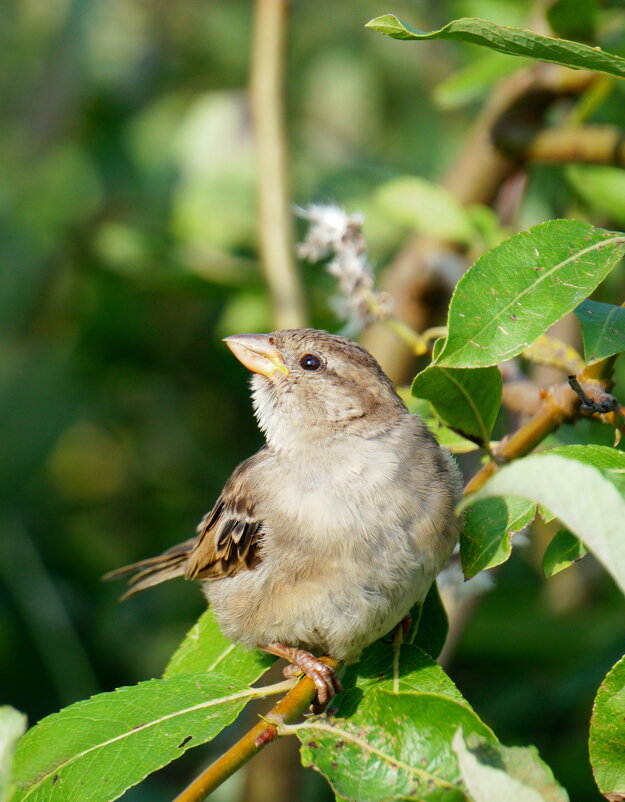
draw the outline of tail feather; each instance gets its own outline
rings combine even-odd
[[[148,588],[173,578],[185,575],[188,558],[196,542],[196,538],[192,538],[167,550],[160,555],[142,560],[107,573],[102,579],[106,581],[129,577],[128,584],[128,589],[121,597],[122,601]]]

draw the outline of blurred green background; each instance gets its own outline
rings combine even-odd
[[[261,444],[248,401],[247,374],[219,341],[225,334],[272,329],[270,306],[259,270],[252,133],[247,97],[252,9],[249,0],[45,0],[6,0],[0,7],[0,37],[4,66],[0,80],[0,649],[2,699],[37,719],[83,697],[161,674],[167,659],[204,605],[198,587],[177,581],[118,605],[119,587],[100,583],[102,573],[188,538],[236,464]],[[503,24],[525,24],[537,5],[516,0],[363,1],[301,0],[293,4],[289,38],[287,114],[294,204],[333,201],[364,214],[372,261],[382,269],[406,239],[407,227],[374,193],[386,180],[406,174],[438,179],[462,143],[488,84],[450,102],[443,81],[493,57],[461,44],[403,44],[362,29],[368,19],[391,10],[426,31],[459,16],[479,16]],[[586,759],[586,736],[591,700],[602,677],[623,651],[623,604],[613,584],[590,564],[584,576],[544,583],[531,547],[508,562],[467,627],[447,669],[479,713],[506,744],[535,743],[575,801],[598,798]],[[516,226],[581,210],[562,167],[534,169]],[[194,751],[123,798],[135,800],[169,800],[232,735],[227,733],[213,745]],[[333,280],[317,267],[302,266],[311,324],[337,331],[344,323],[332,313]],[[597,118],[625,126],[625,94],[619,85],[603,104]],[[609,49],[625,54],[625,11],[609,8]],[[311,772],[293,800],[332,798]],[[585,209],[593,223],[618,225],[619,214]],[[622,271],[609,286],[620,304],[625,294]],[[237,799],[235,783],[220,798]]]

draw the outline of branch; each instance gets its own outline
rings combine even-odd
[[[496,140],[499,147],[512,157],[516,156],[526,162],[559,163],[582,163],[625,167],[625,131],[612,125],[588,125],[578,129],[559,126],[545,129],[534,136],[526,137],[523,131],[517,129],[514,140],[501,137]]]
[[[540,64],[514,74],[502,82],[491,95],[475,121],[462,149],[442,180],[442,184],[465,206],[476,203],[491,204],[505,183],[519,168],[520,159],[517,152],[512,155],[502,152],[495,143],[495,131],[503,133],[517,126],[521,116],[526,131],[524,144],[534,138],[544,126],[544,116],[551,105],[563,96],[577,96],[597,81],[597,75],[586,71],[565,69],[554,65]],[[397,316],[414,330],[421,331],[441,321],[454,283],[449,274],[455,271],[459,280],[467,265],[451,244],[424,234],[412,236],[384,273],[382,286],[394,299]],[[392,380],[399,384],[407,382],[413,373],[414,353],[409,347],[398,346],[395,336],[384,326],[376,324],[363,333],[362,343],[376,357]]]
[[[263,719],[200,775],[179,795],[175,798],[174,802],[200,802],[269,743],[278,737],[280,725],[290,724],[306,711],[316,695],[316,688],[312,680],[304,676],[296,686],[279,701]],[[322,660],[336,670],[340,665],[338,661],[325,656]]]
[[[579,416],[582,398],[565,382],[541,391],[541,403],[537,411],[530,420],[510,436],[505,438],[493,449],[492,458],[474,475],[465,488],[465,495],[480,489],[494,473],[499,465],[528,454],[563,423],[572,421]],[[590,366],[585,367],[577,378],[578,383],[588,390],[593,384],[599,391],[608,391],[612,385],[611,377],[614,363],[614,356]]]
[[[254,124],[258,178],[258,194],[260,221],[260,246],[263,269],[272,301],[275,324],[277,328],[297,328],[305,325],[306,319],[304,296],[300,278],[293,257],[292,217],[287,174],[287,150],[282,102],[284,92],[285,70],[285,52],[288,0],[256,0],[253,30],[251,80],[251,99]]]

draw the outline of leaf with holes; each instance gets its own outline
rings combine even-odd
[[[435,413],[445,424],[465,437],[483,444],[488,444],[491,431],[499,409],[502,393],[502,382],[499,370],[495,367],[480,369],[452,369],[431,365],[415,377],[412,387],[412,392],[415,397],[429,400]]]
[[[381,689],[371,689],[363,697],[361,689],[355,688],[343,694],[336,715],[310,718],[302,724],[284,729],[296,733],[302,744],[301,752],[304,765],[314,767],[327,777],[337,795],[361,802],[378,802],[383,799],[419,800],[425,802],[444,799],[448,802],[468,802],[468,795],[462,783],[458,761],[450,743],[459,725],[466,734],[475,733],[483,738],[495,740],[491,732],[470,709],[452,699],[430,693],[394,693]]]
[[[590,728],[589,747],[590,759],[595,779],[600,790],[607,798],[615,801],[625,799],[625,657],[612,668],[599,688],[594,704]]]
[[[625,59],[595,47],[577,42],[545,36],[529,30],[498,25],[485,20],[474,18],[464,18],[452,21],[441,29],[429,32],[424,32],[411,27],[392,14],[387,14],[368,21],[366,27],[396,39],[416,41],[434,39],[444,39],[477,44],[510,55],[528,57],[569,67],[597,71],[625,78]]]
[[[470,506],[465,515],[460,541],[460,553],[464,575],[468,579],[482,571],[500,564],[507,560],[512,551],[511,536],[530,524],[535,517],[536,505],[529,500],[513,497],[480,499]]]
[[[88,799],[92,802],[106,802],[118,798],[126,789],[139,782],[150,773],[179,757],[187,750],[210,740],[234,719],[255,694],[245,683],[220,675],[195,674],[164,680],[153,680],[99,695],[72,705],[42,720],[21,739],[15,752],[14,773],[15,792],[11,802],[49,802],[51,795],[58,800]]]
[[[167,679],[179,675],[214,671],[250,684],[256,681],[276,659],[269,654],[232,643],[222,634],[213,611],[209,608],[200,617],[190,630],[170,660],[163,675]]]
[[[574,310],[581,326],[584,345],[584,355],[588,364],[593,364],[609,356],[625,351],[625,308],[619,306],[592,301],[587,299]]]
[[[520,353],[565,314],[582,302],[608,274],[620,259],[625,249],[625,236],[614,234],[575,220],[558,220],[545,223],[511,237],[477,260],[458,282],[450,304],[448,323],[448,336],[435,364],[441,367],[467,368],[494,365]]]

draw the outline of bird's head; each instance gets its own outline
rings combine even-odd
[[[389,427],[406,409],[375,359],[364,348],[347,338],[312,329],[280,330],[269,334],[245,334],[226,337],[225,342],[242,364],[253,372],[252,386],[255,415],[270,444],[277,448],[291,448],[299,442],[307,442],[337,436],[342,433],[371,437]]]

